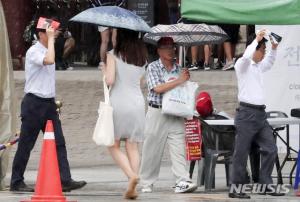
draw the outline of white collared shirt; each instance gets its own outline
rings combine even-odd
[[[36,43],[36,44],[30,47],[26,54],[25,63],[25,80],[26,78],[24,93],[31,93],[43,98],[55,98],[55,64],[49,65],[44,65],[43,62],[48,49],[39,42]]]
[[[238,59],[235,65],[236,74],[238,83],[238,99],[240,102],[244,102],[257,105],[265,105],[264,88],[263,77],[263,73],[270,69],[273,65],[275,60],[276,54],[276,50],[271,49],[271,50],[265,57],[261,62],[255,63],[252,59],[255,51],[258,44],[256,38],[246,49],[242,57]]]

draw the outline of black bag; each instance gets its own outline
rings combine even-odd
[[[292,117],[296,117],[300,118],[300,108],[296,108],[291,110],[291,115]]]

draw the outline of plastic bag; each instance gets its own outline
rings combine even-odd
[[[183,84],[167,92],[163,95],[162,108],[162,113],[186,118],[190,119],[192,118],[194,114],[195,104],[195,93],[199,85],[195,82],[193,82],[188,81]]]

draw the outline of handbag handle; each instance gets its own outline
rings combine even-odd
[[[104,100],[105,104],[109,104],[110,106],[110,100],[109,95],[111,87],[109,88],[105,80],[105,76],[103,76],[103,84],[104,94],[105,102]]]

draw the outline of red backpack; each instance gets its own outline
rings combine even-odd
[[[213,106],[211,98],[209,94],[210,93],[204,92],[200,92],[196,99],[196,109],[200,116],[204,118],[212,114],[213,110]]]

